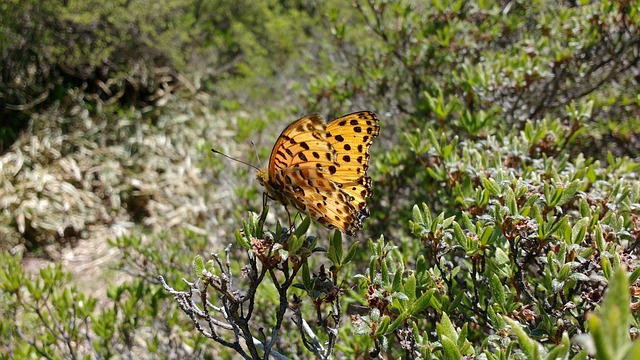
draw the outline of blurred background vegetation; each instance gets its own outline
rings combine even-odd
[[[185,288],[180,279],[194,279],[193,257],[221,253],[231,243],[232,270],[239,272],[249,256],[233,235],[249,211],[260,212],[263,197],[252,169],[210,154],[210,147],[263,166],[281,129],[304,114],[317,112],[328,118],[359,110],[374,110],[381,120],[381,135],[373,144],[370,168],[375,196],[369,201],[371,217],[358,237],[360,250],[342,271],[340,300],[345,306],[334,357],[451,358],[482,355],[487,358],[571,357],[629,355],[631,346],[606,349],[607,336],[629,342],[637,337],[638,248],[640,233],[639,153],[640,149],[640,1],[313,1],[139,0],[117,1],[71,0],[37,1],[6,0],[0,3],[0,311],[0,358],[231,357],[235,352],[203,336],[157,281],[160,274],[175,288]],[[616,289],[622,310],[623,322],[593,317],[617,268],[626,270]],[[272,309],[280,300],[275,288],[264,285],[251,324],[254,329],[273,327]],[[291,322],[286,319],[274,350],[293,358],[310,358]],[[314,275],[331,262],[321,252],[307,259]],[[287,221],[284,209],[273,203],[266,226]],[[328,247],[330,232],[311,226],[321,246]],[[329,309],[309,307],[309,316]],[[297,296],[308,296],[304,290],[290,289]],[[603,326],[620,327],[615,331],[602,331]]]

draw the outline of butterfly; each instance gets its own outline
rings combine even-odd
[[[313,114],[305,116],[293,122],[281,133],[272,150],[267,169],[260,169],[257,173],[258,180],[266,189],[267,195],[286,206],[290,205],[303,213],[309,214],[315,221],[330,229],[336,228],[352,236],[362,227],[362,221],[370,215],[366,205],[366,199],[372,195],[371,179],[367,174],[368,164],[370,157],[369,150],[373,140],[379,133],[379,122],[375,113],[368,111],[362,111],[346,115],[333,120],[327,124],[320,114]]]

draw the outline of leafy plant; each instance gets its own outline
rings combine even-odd
[[[354,1],[351,7],[340,1],[174,1],[110,3],[87,0],[36,2],[10,0],[0,3],[0,205],[0,276],[0,358],[157,357],[222,358],[343,357],[537,359],[632,358],[637,355],[638,241],[640,234],[640,186],[638,182],[638,3],[633,1],[566,2],[431,1]],[[251,141],[260,159],[267,158],[279,129],[302,114],[320,112],[327,118],[358,110],[375,110],[381,121],[380,136],[372,148],[370,165],[374,195],[369,204],[371,215],[356,241],[317,228],[306,219],[281,227],[284,210],[275,205],[268,214],[252,170],[221,162],[209,153],[211,146],[253,163]],[[77,268],[77,261],[90,259],[101,249],[109,255]]]

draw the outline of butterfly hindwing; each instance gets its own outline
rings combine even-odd
[[[330,122],[326,128],[326,138],[336,152],[337,160],[340,165],[338,172],[338,176],[346,181],[351,180],[357,180],[362,176],[366,176],[366,172],[370,156],[369,151],[373,138],[377,137],[379,132],[379,128],[377,116],[373,112],[363,111],[342,116]]]
[[[351,204],[360,211],[360,216],[366,218],[369,214],[365,200],[372,195],[371,186],[371,178],[366,174],[370,157],[369,150],[374,138],[379,134],[379,122],[375,113],[368,111],[363,111],[342,116],[330,122],[327,126],[327,139],[336,152],[336,159],[340,166],[335,174],[337,178],[342,179],[342,189],[353,197]]]
[[[341,184],[328,177],[326,173],[319,170],[314,166],[296,166],[279,171],[276,175],[278,179],[292,179],[292,184],[288,186],[282,186],[280,192],[281,197],[285,204],[290,204],[300,211],[310,214],[312,218],[328,228],[338,228],[350,235],[354,235],[357,230],[361,228],[361,222],[363,218],[360,210],[351,203],[353,197],[341,188]]]

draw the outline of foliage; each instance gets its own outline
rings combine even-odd
[[[88,110],[57,117],[53,111],[34,116],[33,130],[46,136],[22,138],[14,144],[14,151],[0,158],[0,199],[4,207],[0,217],[1,245],[5,249],[14,247],[17,241],[30,250],[37,250],[51,243],[74,243],[89,236],[88,229],[99,224],[113,227],[118,232],[126,228],[128,219],[145,220],[148,227],[159,226],[155,213],[168,215],[162,225],[164,229],[179,225],[187,217],[200,217],[204,209],[199,199],[203,181],[197,177],[198,169],[191,167],[189,154],[198,150],[190,147],[202,129],[191,127],[187,117],[159,116],[152,125],[136,111],[123,113],[111,106],[103,108],[101,116],[92,116]],[[167,133],[171,133],[174,141],[168,141]],[[215,132],[216,124],[209,126]]]
[[[336,58],[341,60],[327,73],[312,79],[308,106],[314,108],[329,104],[329,113],[342,113],[356,104],[381,113],[381,142],[387,142],[372,153],[380,175],[373,179],[377,189],[372,214],[383,223],[396,223],[410,216],[411,202],[425,202],[439,208],[438,200],[413,185],[428,181],[404,137],[407,132],[434,128],[445,133],[450,140],[456,134],[462,139],[482,139],[488,135],[525,129],[528,121],[557,121],[557,125],[567,129],[561,132],[565,139],[546,139],[557,147],[540,148],[547,155],[562,153],[574,156],[581,154],[603,160],[609,150],[615,156],[638,157],[638,125],[640,110],[636,78],[632,73],[637,67],[640,39],[637,31],[638,17],[637,2],[605,1],[575,4],[540,1],[528,2],[466,1],[434,2],[358,0],[354,2],[355,12],[345,10],[341,2],[326,6],[324,20],[340,53]],[[369,236],[375,236],[389,228],[376,223]]]
[[[565,107],[572,103],[594,101],[598,116],[593,122],[638,117],[638,104],[633,79],[627,71],[635,66],[638,55],[633,49],[640,39],[636,31],[638,20],[637,3],[609,1],[577,4],[544,2],[513,2],[506,5],[493,1],[464,2],[368,1],[354,1],[356,13],[339,9],[343,4],[338,2],[323,13],[346,63],[329,74],[318,77],[312,88],[314,94],[326,94],[335,106],[354,101],[353,97],[365,97],[370,105],[394,111],[389,115],[410,114],[410,121],[394,123],[389,126],[403,125],[400,130],[423,124],[427,117],[430,126],[437,124],[443,129],[476,136],[484,123],[506,129],[512,125],[521,129],[526,120],[559,116]],[[372,36],[362,37],[363,27]]]
[[[428,206],[414,206],[410,228],[416,240],[397,245],[380,240],[369,244],[370,259],[366,272],[355,277],[359,288],[349,295],[369,309],[368,314],[352,314],[351,329],[339,329],[345,337],[350,332],[372,339],[371,354],[387,352],[389,356],[456,358],[463,356],[500,353],[526,358],[562,353],[564,357],[583,356],[569,349],[568,339],[591,331],[586,320],[598,305],[615,269],[630,268],[633,283],[637,280],[640,270],[634,260],[638,243],[640,188],[636,180],[637,162],[611,156],[606,167],[599,162],[577,158],[540,156],[540,148],[557,147],[558,143],[542,143],[550,138],[565,142],[567,130],[552,121],[527,125],[522,133],[499,139],[491,137],[481,141],[448,141],[444,136],[439,139],[430,131],[424,140],[418,131],[410,137],[415,150],[424,149],[425,172],[434,181],[441,184],[434,196],[453,200],[460,216],[433,215]],[[247,248],[255,268],[256,257],[267,268],[291,259],[279,256],[276,262],[258,255],[255,244],[277,236],[262,234],[254,221],[237,240]],[[348,357],[364,356],[356,341],[351,347],[343,345],[338,349]],[[289,240],[271,241],[265,253],[287,248]],[[509,327],[526,330],[516,330],[519,342],[511,344]],[[281,293],[279,307],[286,297]]]
[[[3,251],[0,255],[0,298],[3,304],[10,305],[2,307],[3,320],[0,331],[4,340],[0,346],[0,357],[19,358],[43,357],[52,358],[110,358],[114,356],[135,357],[168,354],[176,356],[201,356],[206,353],[205,338],[188,330],[175,305],[168,298],[168,294],[161,289],[156,279],[147,277],[149,273],[165,273],[185,262],[192,252],[200,252],[206,244],[206,238],[187,231],[173,233],[177,241],[172,243],[160,238],[149,240],[139,236],[125,236],[115,239],[111,244],[128,254],[119,263],[133,276],[113,283],[104,274],[94,280],[104,284],[100,289],[107,295],[100,299],[89,295],[73,285],[73,277],[59,265],[51,265],[43,268],[37,273],[27,273],[20,263],[20,258]],[[176,281],[177,277],[171,276],[170,281]],[[209,350],[210,355],[217,353]]]
[[[428,335],[438,329],[433,325],[444,316],[471,341],[481,346],[468,350],[467,355],[498,350],[514,352],[506,338],[509,323],[500,318],[506,316],[516,320],[527,328],[527,334],[544,344],[561,344],[565,333],[570,337],[587,332],[589,328],[585,321],[589,312],[595,310],[614,270],[619,267],[630,268],[634,282],[640,272],[634,259],[638,239],[640,192],[636,178],[638,164],[628,159],[615,159],[610,155],[608,167],[579,157],[571,160],[563,156],[536,159],[529,156],[537,146],[530,141],[534,133],[552,134],[557,138],[562,138],[553,124],[527,125],[527,131],[500,141],[490,137],[478,142],[460,142],[438,139],[431,131],[426,141],[417,134],[413,137],[417,149],[426,149],[425,172],[440,185],[433,195],[438,198],[454,200],[461,216],[432,215],[428,206],[414,206],[411,227],[415,240],[399,248],[381,242],[370,250],[374,254],[360,290],[366,292],[370,313],[357,323],[367,327],[383,348],[391,349],[393,357],[400,356],[399,349],[420,354],[424,357],[441,350],[431,344]],[[415,308],[425,308],[417,299],[428,295],[428,306],[423,313],[415,314]],[[393,339],[404,339],[398,344],[385,344]],[[455,349],[465,349],[464,344],[458,342]]]
[[[26,358],[34,355],[53,358],[65,353],[75,358],[79,350],[77,345],[84,342],[85,333],[97,304],[97,299],[85,296],[74,287],[65,287],[59,286],[70,280],[69,274],[63,273],[59,265],[40,270],[39,277],[31,279],[24,273],[17,259],[3,251],[1,258],[3,266],[0,273],[2,302],[13,306],[3,306],[3,317],[2,334],[4,339],[22,339],[4,345],[2,350],[5,355],[17,358]]]
[[[30,124],[30,115],[67,101],[67,90],[81,89],[86,102],[95,107],[116,102],[123,106],[163,106],[172,92],[181,87],[194,91],[201,89],[218,96],[223,105],[231,102],[221,100],[235,95],[240,102],[258,96],[270,95],[279,90],[278,83],[272,81],[275,72],[283,70],[282,64],[297,56],[296,51],[307,35],[292,28],[313,23],[304,11],[275,2],[204,0],[186,3],[178,0],[104,2],[95,0],[35,1],[7,0],[0,5],[0,60],[3,64],[0,74],[0,117],[7,120],[0,129],[0,152],[4,152]],[[191,80],[179,73],[188,67]],[[254,92],[246,92],[246,86],[253,82]],[[244,88],[238,89],[236,84],[242,84]]]
[[[603,359],[628,358],[630,359],[640,355],[640,343],[631,341],[627,327],[625,325],[630,317],[630,310],[628,306],[630,300],[629,291],[629,280],[622,266],[612,276],[609,289],[607,291],[600,314],[596,315],[592,315],[588,318],[590,330],[592,336],[591,340],[595,345],[597,357]]]
[[[40,2],[11,0],[0,3],[0,138],[0,248],[12,251],[0,253],[0,358],[152,357],[243,358],[463,358],[514,359],[625,358],[638,353],[638,243],[640,236],[638,49],[638,1],[561,2],[433,1],[326,1],[242,1],[204,0],[186,3],[177,0],[105,2],[86,0]],[[358,110],[375,110],[381,120],[381,135],[372,147],[373,202],[371,216],[357,242],[317,228],[306,219],[279,225],[285,215],[279,204],[267,211],[252,170],[210,154],[211,147],[250,162],[254,139],[259,157],[266,159],[280,129],[303,113],[319,112],[330,117]],[[67,264],[68,252],[108,241],[113,258],[81,271]],[[39,256],[57,263],[34,270],[33,259]],[[97,290],[84,290],[77,279],[88,277]],[[234,221],[250,210],[244,224]]]

